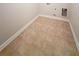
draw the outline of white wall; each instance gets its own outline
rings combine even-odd
[[[69,10],[70,4],[66,3],[50,3],[50,5],[46,5],[46,3],[43,4],[42,2],[40,5],[40,14],[44,15],[48,15],[53,16],[53,14],[56,14],[56,16],[61,17],[63,16],[61,16],[62,10],[62,8],[67,8],[68,10],[68,16],[65,18],[69,18],[69,16],[70,8]],[[56,11],[55,9],[56,7]]]
[[[79,3],[75,3],[77,4],[74,3],[72,4],[71,5],[71,17],[70,17],[72,25],[76,35],[78,41],[79,43]]]
[[[39,6],[38,8],[39,4],[28,3],[26,4],[6,4],[8,3],[4,4],[3,3],[1,4],[0,5],[0,45],[4,42],[16,32],[26,24],[31,20],[37,15],[39,11]]]

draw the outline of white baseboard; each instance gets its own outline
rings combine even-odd
[[[74,40],[76,44],[77,49],[79,52],[79,43],[77,39],[76,35],[74,31],[74,29],[71,22],[69,20],[69,24],[71,28],[72,34],[73,34]]]
[[[39,15],[37,16],[29,22],[23,27],[19,30],[12,36],[6,41],[1,45],[0,46],[0,51],[1,51],[8,45],[15,39],[16,39],[17,35],[18,36],[30,25],[39,17]]]
[[[45,15],[38,15],[40,16],[47,17],[51,19],[60,20],[64,21],[69,22],[69,19],[67,19],[60,17],[53,16]]]

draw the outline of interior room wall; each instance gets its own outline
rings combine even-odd
[[[68,12],[67,17],[64,18],[69,18],[70,17],[69,13],[70,11],[69,6],[70,8],[70,4],[68,3],[41,3],[40,6],[40,14],[45,15],[55,16],[54,15],[54,14],[58,17],[63,17],[61,16],[62,12],[62,8],[67,8],[68,11],[67,14]],[[48,5],[47,6],[47,4],[48,4]],[[55,9],[56,9],[56,10],[55,11]]]
[[[79,43],[79,3],[73,3],[72,5],[71,3],[71,7],[70,20],[72,25],[77,38],[77,39]]]
[[[29,3],[23,4],[25,3],[21,4],[23,3],[18,4],[20,3],[16,4],[17,3],[13,4],[15,3],[1,3],[0,6],[0,45],[6,41],[8,39],[16,32],[31,20],[36,16],[37,16],[37,15],[39,11],[39,6],[38,8],[39,4]]]

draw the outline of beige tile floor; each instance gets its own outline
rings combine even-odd
[[[63,21],[59,20],[51,19],[44,17],[38,17],[38,19],[33,23],[25,30],[24,31],[21,35],[20,35],[12,42],[4,49],[0,52],[0,55],[11,55],[15,56],[17,55],[21,56],[19,55],[24,56],[36,56],[34,55],[39,56],[53,56],[68,55],[79,55],[74,41],[73,36],[71,32],[71,30],[68,22]]]

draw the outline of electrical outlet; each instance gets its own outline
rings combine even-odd
[[[56,14],[53,14],[53,16],[56,16]]]
[[[50,3],[46,3],[46,5],[50,5]]]
[[[53,9],[56,10],[56,9],[57,8]]]

